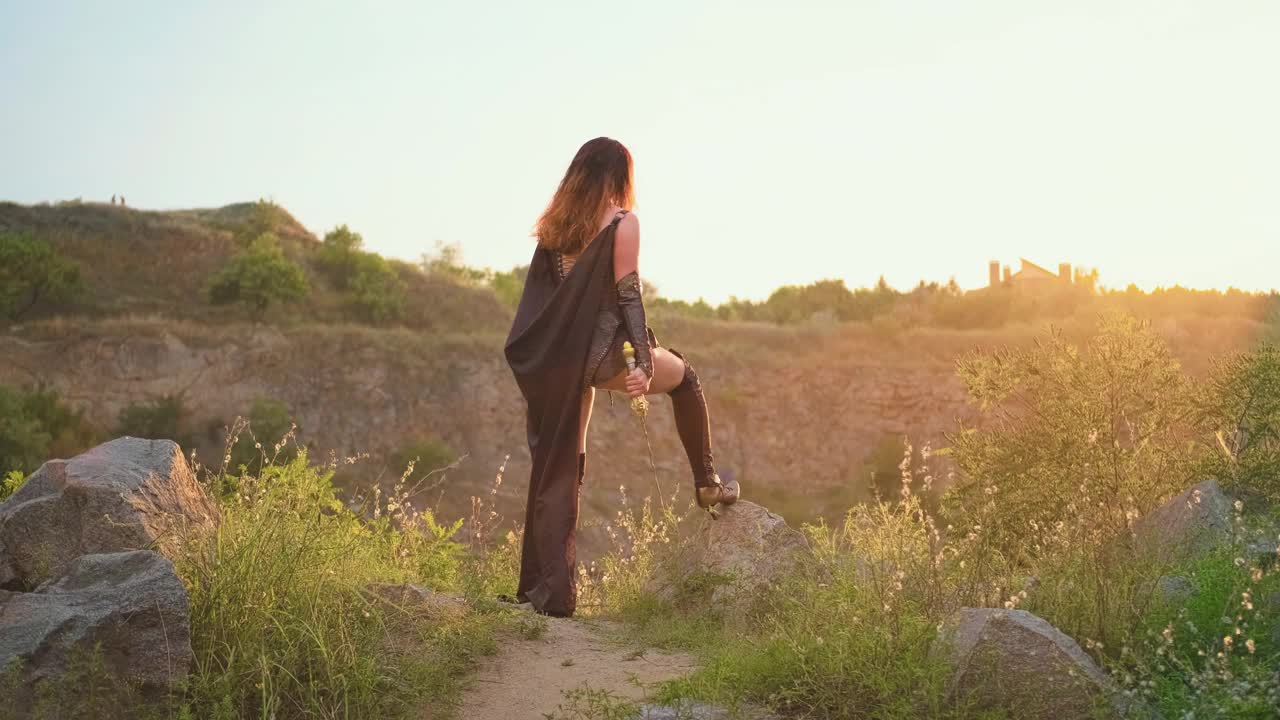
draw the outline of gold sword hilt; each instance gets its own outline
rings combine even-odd
[[[647,399],[643,395],[631,398],[631,407],[633,412],[640,417],[644,417],[647,415],[648,403]],[[629,372],[633,372],[636,368],[635,355],[635,349],[629,341],[624,341],[623,350],[624,358]]]

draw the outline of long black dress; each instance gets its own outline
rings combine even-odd
[[[601,231],[583,251],[562,281],[553,252],[539,245],[534,251],[524,289],[503,351],[527,404],[527,436],[532,460],[517,599],[527,601],[544,614],[571,616],[576,608],[576,529],[579,505],[578,448],[581,400],[586,388],[585,370],[592,336],[601,305],[613,284],[613,249],[619,216]]]

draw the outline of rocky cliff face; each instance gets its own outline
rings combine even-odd
[[[19,385],[39,381],[51,384],[64,398],[85,409],[89,420],[109,432],[123,407],[153,397],[181,392],[199,427],[232,420],[260,396],[282,401],[294,414],[314,458],[369,452],[371,459],[355,466],[366,482],[377,476],[387,455],[422,438],[438,438],[467,459],[448,478],[438,495],[425,500],[453,518],[467,514],[471,494],[484,494],[508,454],[505,478],[497,496],[499,512],[510,520],[521,520],[529,466],[521,398],[501,353],[502,338],[493,335],[461,336],[329,325],[284,329],[244,326],[207,326],[161,320],[67,321],[0,336],[0,383]],[[949,358],[918,356],[885,357],[885,348],[834,351],[800,344],[790,353],[773,347],[752,357],[726,343],[698,343],[689,338],[688,353],[703,379],[711,409],[718,467],[743,482],[747,497],[785,499],[788,506],[840,512],[814,505],[825,492],[854,480],[870,450],[887,434],[908,434],[915,440],[939,440],[956,418],[973,416]],[[588,552],[605,538],[598,526],[613,517],[620,485],[634,498],[652,490],[653,478],[642,428],[622,397],[599,393],[590,427],[589,466],[583,501],[584,545]],[[668,495],[678,487],[685,502],[690,498],[691,478],[665,397],[654,398],[648,423],[659,480]],[[398,477],[398,470],[385,469],[384,478]]]

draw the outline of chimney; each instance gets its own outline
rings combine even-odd
[[[994,260],[989,262],[989,286],[993,288],[996,287],[1000,284],[1000,263]]]
[[[1072,280],[1072,266],[1068,263],[1060,263],[1058,270],[1059,279],[1066,284],[1071,284]]]
[[[1007,284],[1011,282],[1012,275],[1010,266],[1006,265],[1003,268],[1003,282]]]

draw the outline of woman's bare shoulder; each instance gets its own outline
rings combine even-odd
[[[627,211],[619,221],[618,226],[618,237],[631,236],[638,240],[639,230],[639,220],[637,214],[633,211]]]

